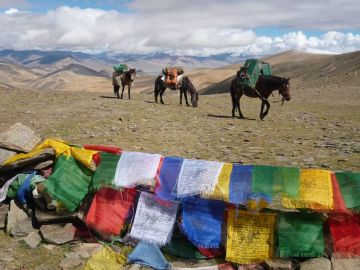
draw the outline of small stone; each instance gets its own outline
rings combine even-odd
[[[74,252],[68,252],[70,253],[66,253],[64,254],[65,258],[74,259],[80,259],[80,258],[79,254],[78,254]]]
[[[305,261],[300,264],[300,270],[331,270],[331,262],[329,259],[325,258],[314,258]]]
[[[62,259],[59,265],[57,265],[61,268],[59,269],[72,269],[76,267],[77,266],[81,265],[83,262],[83,261],[79,259],[65,258],[63,259]]]
[[[9,205],[3,204],[5,205],[0,205],[0,229],[4,229],[5,227],[5,223],[7,215],[9,209]]]
[[[32,226],[32,221],[22,209],[18,207],[14,201],[13,199],[10,204],[10,209],[8,212],[8,218],[7,223],[6,232],[12,235],[12,236],[21,237],[26,237],[29,233],[33,232],[37,232],[36,231]]]
[[[293,268],[293,264],[291,260],[273,259],[274,260],[269,260],[265,261],[265,268],[269,270],[292,270]]]
[[[34,248],[36,247],[40,244],[41,240],[41,238],[38,232],[32,232],[25,238],[24,239],[24,240],[28,246],[32,247],[30,248]]]
[[[63,244],[74,240],[75,231],[72,225],[72,224],[69,223],[64,226],[60,225],[43,225],[40,229],[41,234],[44,240],[48,242],[48,243],[57,244]]]

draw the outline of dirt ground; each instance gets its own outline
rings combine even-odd
[[[169,94],[163,97],[167,105],[154,104],[152,95],[134,94],[131,100],[114,98],[110,88],[107,93],[63,92],[51,92],[27,90],[8,90],[0,89],[0,132],[4,131],[13,124],[20,122],[30,127],[43,137],[61,138],[73,144],[99,144],[119,146],[125,150],[157,153],[192,158],[249,164],[254,164],[328,168],[332,170],[343,170],[360,171],[360,115],[359,111],[360,89],[354,86],[342,88],[320,87],[291,89],[292,100],[280,107],[280,97],[276,95],[270,98],[272,103],[269,114],[264,121],[259,120],[260,100],[245,97],[241,99],[242,112],[248,119],[231,118],[231,102],[229,94],[223,94],[200,96],[198,108],[178,106],[178,94]],[[62,257],[69,247],[57,247],[52,253],[41,247],[32,250],[13,239],[0,233],[0,256],[5,252],[13,254],[17,259],[16,265],[5,262],[9,267],[1,266],[4,261],[0,262],[0,269],[55,269]],[[33,267],[41,265],[46,261],[47,268]]]

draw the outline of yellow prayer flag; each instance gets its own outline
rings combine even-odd
[[[229,210],[227,230],[228,230],[226,252],[226,260],[236,263],[243,264],[259,263],[273,257],[274,247],[274,233],[276,222],[276,214],[268,213],[251,214],[251,213],[243,211],[236,211],[234,208]]]
[[[72,156],[73,158],[81,163],[91,170],[95,170],[96,166],[92,158],[95,153],[96,155],[97,151],[76,147],[69,146],[66,142],[57,139],[53,139],[49,138],[34,148],[34,150],[42,149],[47,148],[53,148],[57,157],[58,157],[62,154],[66,155],[67,157]]]
[[[25,154],[26,153],[21,153],[9,158],[6,160],[1,164],[2,166],[6,165],[11,164],[17,161],[30,158],[35,156],[42,152],[44,150],[42,149],[35,149],[30,152]]]
[[[89,259],[84,268],[84,270],[117,270],[122,269],[122,267],[126,265],[127,260],[127,256],[130,252],[132,248],[124,247],[121,249],[121,253],[117,253],[112,250],[109,246],[104,246],[100,251],[95,254]]]
[[[325,210],[333,209],[333,192],[331,178],[331,172],[327,170],[319,169],[302,169],[300,175],[300,188],[298,198],[294,198],[282,197],[282,205],[286,208],[305,208]]]
[[[217,182],[211,193],[209,194],[202,193],[201,196],[202,198],[216,200],[220,200],[228,202],[229,200],[229,192],[230,178],[233,166],[231,163],[225,163],[223,166],[221,171]]]

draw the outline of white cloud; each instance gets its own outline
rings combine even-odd
[[[6,9],[5,14],[12,14],[19,13],[19,10],[14,8],[11,8],[7,10]]]
[[[61,7],[46,13],[17,12],[15,11],[0,13],[0,48],[27,49],[59,49],[93,51],[108,50],[125,53],[142,53],[158,51],[164,51],[176,54],[203,55],[226,53],[241,54],[270,54],[290,49],[337,53],[360,50],[360,34],[342,33],[342,29],[350,28],[355,29],[360,27],[360,22],[354,14],[360,12],[360,6],[357,1],[349,0],[345,4],[343,0],[318,1],[314,4],[309,0],[297,1],[268,1],[260,5],[259,2],[246,0],[242,1],[228,0],[224,1],[206,0],[199,0],[195,1],[185,0],[176,6],[172,0],[160,0],[155,4],[145,0],[137,0],[129,4],[130,13],[123,13],[113,10],[88,9]],[[292,31],[286,34],[275,37],[271,36],[257,36],[254,28],[265,26],[294,27],[305,31]],[[326,30],[324,35],[320,37],[305,35],[306,31],[311,29]],[[337,12],[331,11],[337,8]]]

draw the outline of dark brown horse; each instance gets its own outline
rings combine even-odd
[[[121,100],[123,97],[124,89],[127,84],[128,86],[128,99],[131,99],[130,94],[130,90],[133,83],[135,79],[136,73],[136,69],[131,69],[125,72],[124,72],[121,79],[122,91],[120,98]],[[117,95],[119,98],[118,92]]]
[[[198,98],[199,100],[198,94],[194,86],[191,82],[189,78],[187,76],[183,76],[180,80],[179,82],[179,86],[178,87],[180,91],[180,105],[182,105],[182,98],[184,94],[184,96],[186,103],[187,107],[189,105],[187,97],[188,92],[191,96],[191,103],[193,107],[197,107],[198,105]],[[158,76],[155,81],[154,92],[155,102],[158,103],[158,96],[160,93],[160,104],[164,104],[162,97],[164,92],[168,88],[165,82],[162,78],[162,76]],[[174,90],[176,89],[172,88],[170,89]]]
[[[239,70],[236,78],[232,80],[230,89],[232,101],[233,108],[232,109],[232,117],[235,117],[236,107],[238,110],[240,120],[245,118],[242,113],[240,107],[240,99],[242,95],[254,98],[260,98],[262,101],[260,115],[262,121],[268,113],[270,108],[270,104],[267,98],[271,95],[273,91],[278,90],[282,97],[282,101],[291,99],[290,92],[289,88],[290,88],[289,82],[290,78],[287,79],[275,76],[268,76],[260,75],[258,80],[254,89],[245,85],[240,84],[241,75]],[[265,112],[264,109],[265,105],[266,107]]]

